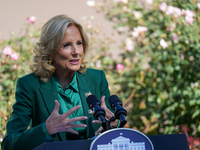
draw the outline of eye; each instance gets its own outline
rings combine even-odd
[[[71,43],[67,43],[63,45],[63,48],[65,48],[71,45]]]
[[[77,44],[78,45],[82,45],[82,41],[78,41]]]

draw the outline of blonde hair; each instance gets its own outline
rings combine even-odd
[[[35,74],[37,76],[43,81],[47,81],[51,78],[55,71],[55,67],[47,62],[50,56],[55,55],[53,54],[57,53],[61,46],[67,27],[74,25],[78,28],[81,35],[83,44],[84,52],[82,58],[82,63],[80,68],[78,71],[83,74],[86,70],[86,64],[85,60],[88,54],[89,45],[89,41],[88,38],[81,25],[71,18],[65,15],[57,15],[49,20],[45,23],[41,30],[41,33],[39,41],[35,46],[33,49],[34,54],[33,59],[33,63],[30,67],[31,69]]]

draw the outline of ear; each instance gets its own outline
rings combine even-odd
[[[48,58],[48,59],[53,60],[53,54],[51,54]]]

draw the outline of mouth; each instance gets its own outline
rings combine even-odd
[[[69,61],[70,63],[71,64],[76,65],[74,64],[78,64],[80,60],[78,59],[74,59]]]

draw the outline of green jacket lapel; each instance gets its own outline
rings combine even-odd
[[[52,78],[47,81],[48,82],[42,82],[41,80],[41,84],[40,91],[42,96],[45,104],[46,104],[46,107],[49,113],[49,115],[53,112],[55,105],[55,100],[58,100],[58,95],[55,82],[54,78],[52,76]],[[66,141],[66,134],[65,132],[62,132],[58,133],[58,134],[63,141]],[[62,113],[60,108],[59,111],[60,115]]]
[[[40,90],[42,96],[45,104],[46,104],[46,107],[49,113],[49,115],[51,114],[54,109],[55,105],[55,100],[58,100],[58,96],[56,87],[55,82],[53,76],[49,81],[45,82],[41,81],[41,85]]]
[[[87,103],[85,93],[89,93],[89,92],[95,95],[95,86],[90,80],[87,76],[86,74],[82,74],[77,72],[77,79],[80,95],[82,102],[84,113],[86,117],[87,115],[88,119],[86,120],[87,128],[87,132],[86,130],[87,137],[91,137],[94,136],[94,132],[101,126],[98,124],[94,124],[93,125],[92,120],[94,120],[94,119],[93,115],[88,113],[89,107]]]

